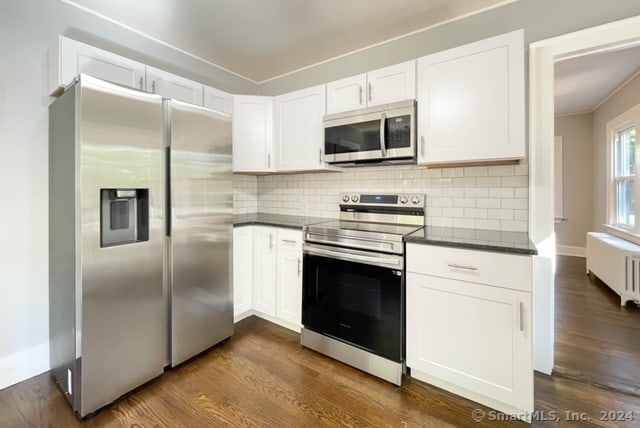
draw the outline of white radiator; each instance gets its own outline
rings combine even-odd
[[[628,301],[640,302],[640,246],[605,233],[588,232],[587,237],[587,273],[591,272],[599,278],[621,297],[621,306]]]

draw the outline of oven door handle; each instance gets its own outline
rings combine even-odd
[[[346,249],[335,250],[324,248],[320,248],[316,246],[304,245],[303,249],[304,253],[312,255],[324,256],[330,258],[367,264],[401,270],[403,269],[403,260],[401,256],[391,257],[387,257],[383,255],[368,256],[368,255],[357,254]]]

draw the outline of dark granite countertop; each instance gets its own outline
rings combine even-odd
[[[529,238],[527,233],[519,232],[513,232],[445,227],[437,227],[427,226],[404,237],[405,242],[429,245],[440,246],[496,252],[527,255],[537,255],[537,250]]]
[[[244,214],[234,215],[233,223],[235,227],[250,225],[261,225],[288,228],[297,229],[301,229],[306,225],[330,221],[333,219],[327,218],[287,215],[256,213],[252,213],[250,214]]]

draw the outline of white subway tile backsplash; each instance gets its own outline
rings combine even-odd
[[[518,198],[528,198],[528,187],[526,188],[515,188],[515,197]]]
[[[500,165],[498,166],[492,166],[488,167],[488,175],[491,176],[513,176],[514,174],[514,166],[512,165]]]
[[[485,208],[464,208],[464,216],[465,218],[486,219],[488,215],[488,210]]]
[[[479,208],[500,208],[501,204],[500,199],[490,198],[480,198],[476,199],[476,206]]]
[[[452,207],[452,198],[447,198],[443,197],[439,198],[437,197],[435,198],[427,198],[428,201],[430,201],[432,206],[439,207]]]
[[[422,177],[425,178],[432,178],[449,177],[453,177],[451,176],[445,175],[443,174],[447,171],[446,170],[429,168],[425,169],[423,167],[422,172]]]
[[[476,178],[476,185],[479,187],[500,187],[501,185],[501,181],[500,177],[480,177]]]
[[[465,197],[477,197],[484,198],[488,197],[488,189],[486,188],[465,188]]]
[[[474,177],[460,177],[458,178],[453,178],[453,186],[456,187],[464,187],[462,188],[471,187],[475,187],[476,185],[476,178]]]
[[[528,185],[528,176],[505,176],[501,178],[501,183],[503,187],[527,187]]]
[[[487,212],[487,216],[489,219],[508,220],[512,220],[514,217],[514,212],[513,210],[505,209],[488,209]]]
[[[488,167],[484,166],[475,166],[473,167],[465,167],[464,170],[464,176],[467,177],[483,177],[488,175]]]
[[[519,164],[514,166],[514,175],[519,176],[528,176],[528,164]]]
[[[462,208],[442,208],[442,213],[440,214],[444,217],[453,217],[451,218],[458,217],[463,217],[464,215],[464,209]]]
[[[505,187],[501,188],[490,188],[489,191],[489,197],[494,198],[514,198],[514,189],[509,187]]]
[[[442,172],[442,177],[454,178],[455,177],[463,177],[464,173],[464,172],[463,168],[446,168],[441,170]]]
[[[527,232],[527,222],[525,221],[516,221],[502,220],[500,226],[500,230],[506,231],[523,232]]]
[[[464,197],[464,188],[443,188],[439,189],[433,189],[435,190],[439,190],[443,196],[448,197]]]
[[[528,207],[528,200],[524,199],[502,199],[501,203],[501,207],[505,209],[515,209],[526,210]]]
[[[472,208],[476,207],[476,199],[474,198],[466,198],[462,197],[464,198],[454,198],[453,201],[453,207]]]
[[[527,221],[528,221],[528,211],[526,210],[514,210],[514,220]]]
[[[475,228],[476,226],[476,220],[471,218],[453,218],[453,219],[452,223],[453,227],[464,228]]]
[[[339,195],[343,192],[386,192],[424,193],[426,197],[426,223],[433,226],[452,227],[474,227],[493,230],[526,231],[528,214],[528,166],[524,164],[513,166],[481,166],[450,168],[427,168],[411,165],[364,167],[336,172],[267,175],[258,177],[234,174],[234,214],[257,212],[336,218],[339,213]]]

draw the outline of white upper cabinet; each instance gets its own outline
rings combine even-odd
[[[414,59],[406,62],[386,67],[367,73],[367,106],[373,106],[386,104],[409,99],[414,99],[416,95],[416,63]]]
[[[416,95],[416,80],[415,59],[404,63],[397,64],[369,72],[328,83],[326,87],[327,93],[327,114],[337,113],[352,110],[410,99],[414,99]]]
[[[146,91],[160,95],[166,98],[170,98],[189,103],[201,106],[203,105],[203,85],[194,81],[151,67],[147,66],[146,71]]]
[[[204,107],[231,115],[233,110],[233,102],[232,104],[233,96],[230,94],[225,92],[208,86],[204,86]]]
[[[331,114],[346,111],[358,109],[366,107],[365,89],[366,83],[366,73],[327,83],[326,87],[327,97],[327,114]]]
[[[140,63],[100,49],[59,35],[57,44],[49,53],[49,72],[50,76],[49,89],[50,94],[54,94],[71,83],[79,74],[84,73],[110,82],[137,89],[144,90],[145,86],[145,65]]]
[[[321,160],[324,139],[323,116],[325,112],[325,85],[320,85],[276,97],[274,106],[276,122],[275,127],[276,143],[276,167],[278,171],[297,171],[322,169],[324,164]]]
[[[524,96],[524,31],[520,30],[419,58],[417,64],[418,148],[418,164],[448,164],[453,163],[520,159],[525,157]]]
[[[269,172],[274,171],[275,158],[273,159],[273,97],[235,95],[233,101],[233,172]]]

